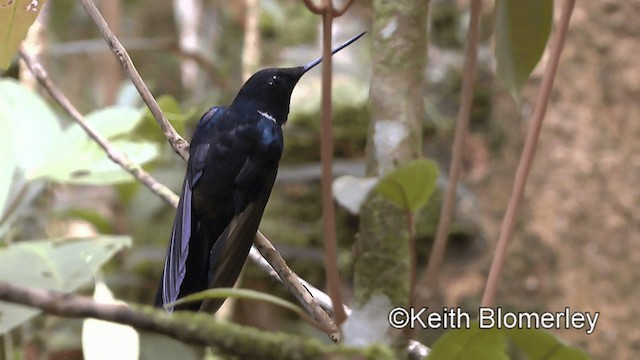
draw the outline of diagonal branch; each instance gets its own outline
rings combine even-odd
[[[117,60],[125,71],[154,116],[175,152],[180,155],[183,159],[187,160],[189,155],[188,150],[189,144],[177,133],[161,110],[153,96],[137,71],[128,53],[124,47],[113,33],[92,0],[79,0],[82,4],[99,29],[109,46]]]
[[[562,9],[555,33],[550,48],[550,53],[535,104],[524,146],[515,176],[514,186],[502,224],[500,234],[481,303],[482,307],[492,307],[504,266],[508,245],[513,235],[517,215],[526,185],[527,179],[536,150],[538,140],[557,71],[561,55],[567,35],[571,16],[576,0],[565,0],[562,5]]]
[[[335,342],[340,342],[340,334],[333,320],[319,305],[311,293],[302,285],[298,276],[286,264],[283,258],[268,240],[259,231],[254,241],[254,245],[269,263],[273,265],[276,272],[287,288],[296,298],[299,302],[312,316],[319,324],[323,325],[330,338]]]

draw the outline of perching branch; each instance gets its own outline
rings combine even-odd
[[[562,7],[557,30],[554,35],[549,57],[539,90],[520,161],[516,172],[514,186],[502,224],[499,238],[481,303],[483,307],[493,306],[495,296],[504,265],[508,246],[513,234],[517,215],[526,185],[527,178],[530,170],[532,161],[536,151],[537,143],[549,100],[559,61],[566,38],[572,12],[575,4],[575,0],[565,0]]]
[[[296,298],[299,302],[312,316],[319,324],[325,326],[324,330],[328,333],[330,338],[335,342],[340,341],[340,334],[333,320],[318,304],[312,295],[300,282],[299,278],[286,264],[283,258],[268,240],[259,231],[254,241],[254,245],[258,250],[270,264],[275,265],[274,268],[279,276],[283,283]]]
[[[87,123],[82,115],[53,83],[40,63],[21,48],[19,54],[38,81],[52,97],[82,128],[105,152],[111,160],[133,175],[136,179],[153,192],[174,207],[178,205],[178,196],[148,173],[137,164],[131,162],[126,156],[111,145],[108,140],[95,131],[91,125]],[[256,242],[261,245],[260,252],[266,253],[267,265],[257,260],[262,257],[254,255],[250,256],[262,268],[269,273],[275,268],[278,275],[284,275],[279,278],[297,299],[301,300],[301,304],[318,323],[321,328],[325,329],[330,338],[336,342],[339,338],[337,328],[329,316],[317,303],[313,298],[308,299],[309,294],[300,283],[298,276],[289,268],[270,242],[258,231]]]
[[[97,26],[118,61],[127,74],[155,118],[175,152],[180,155],[183,159],[187,160],[189,155],[188,152],[189,144],[177,133],[163,113],[146,85],[140,76],[126,50],[109,27],[92,0],[80,0],[80,1]]]
[[[94,318],[132,326],[139,330],[162,334],[187,343],[204,346],[210,346],[224,353],[242,358],[281,359],[324,359],[328,358],[361,359],[393,359],[393,355],[382,346],[376,345],[363,349],[357,349],[338,346],[327,346],[316,340],[283,333],[267,333],[254,328],[241,326],[236,324],[218,322],[208,314],[179,311],[169,314],[162,310],[144,306],[129,307],[125,305],[97,303],[89,297],[54,291],[25,288],[0,281],[0,300],[41,309],[49,314],[71,318]]]

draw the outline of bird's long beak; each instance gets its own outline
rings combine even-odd
[[[365,31],[353,37],[337,47],[332,50],[331,55],[332,55],[346,47],[354,42],[364,35],[367,32]],[[303,66],[303,70],[302,74],[306,73],[306,72],[320,63],[323,59],[324,58],[320,57],[316,59]]]

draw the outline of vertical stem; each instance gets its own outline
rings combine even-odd
[[[425,282],[428,297],[432,296],[437,280],[437,274],[443,258],[447,242],[450,224],[455,203],[457,184],[459,179],[464,149],[465,140],[468,129],[473,93],[474,77],[477,59],[477,47],[479,35],[479,20],[482,7],[482,0],[472,0],[471,5],[471,12],[467,37],[467,44],[461,94],[461,101],[457,118],[457,125],[453,145],[451,165],[449,171],[449,181],[447,186],[433,248],[430,254],[427,269],[425,275]]]
[[[411,308],[416,306],[416,293],[417,271],[417,248],[415,234],[415,230],[414,213],[407,209],[406,213],[408,240],[410,263],[409,296],[408,306]],[[407,339],[411,339],[413,334],[413,327],[405,327],[405,334]]]
[[[415,232],[414,213],[408,210],[406,215],[407,219],[407,225],[409,246],[410,260],[410,281],[409,304],[410,307],[415,306],[416,302],[415,296],[415,292],[417,273],[417,248],[416,243]]]
[[[343,306],[341,285],[338,271],[337,256],[337,244],[335,226],[335,212],[332,193],[332,182],[333,178],[332,171],[333,150],[331,117],[332,63],[331,52],[332,16],[330,7],[326,7],[322,15],[323,25],[322,43],[323,47],[322,76],[322,97],[321,154],[322,176],[321,180],[322,196],[322,212],[325,243],[325,269],[327,278],[329,294],[332,300],[336,324],[340,325],[346,318]]]
[[[541,83],[524,146],[518,168],[516,172],[514,186],[502,225],[500,234],[481,304],[485,308],[493,305],[499,281],[502,274],[508,246],[513,234],[516,219],[526,184],[527,179],[535,152],[541,128],[549,100],[560,57],[566,38],[572,11],[576,0],[566,0],[563,4],[557,31],[554,36],[546,69]]]

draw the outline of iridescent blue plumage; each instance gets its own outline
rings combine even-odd
[[[242,87],[233,102],[227,107],[213,107],[204,114],[196,127],[191,143],[189,159],[181,196],[177,210],[162,277],[156,298],[156,306],[165,306],[187,295],[210,288],[233,286],[241,271],[256,233],[277,174],[278,165],[283,149],[283,138],[281,126],[287,121],[291,94],[297,82],[304,73],[319,63],[318,59],[302,67],[261,70],[252,76]],[[193,303],[176,308],[180,309],[216,311],[224,300],[207,300],[201,303]],[[334,53],[359,38],[361,34],[336,49]]]

